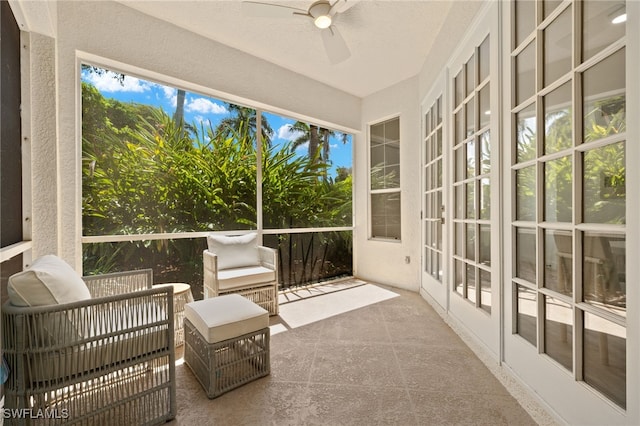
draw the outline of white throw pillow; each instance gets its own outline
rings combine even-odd
[[[218,269],[226,269],[242,267],[259,265],[259,257],[257,245],[257,233],[244,234],[246,235],[237,236],[207,235],[208,250],[217,256]]]
[[[30,267],[9,277],[8,284],[9,301],[16,306],[39,306],[61,304],[90,299],[91,295],[86,285],[82,279],[71,266],[55,255],[45,255],[35,260]]]

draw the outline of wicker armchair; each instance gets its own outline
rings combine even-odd
[[[22,307],[4,303],[2,310],[2,328],[3,350],[10,369],[10,376],[5,385],[5,408],[21,414],[21,418],[7,418],[7,424],[161,424],[175,417],[176,405],[173,300],[171,287],[152,288],[152,270],[145,270],[93,276],[83,278],[91,294],[91,299],[49,306]]]
[[[255,240],[256,234],[248,234],[237,237],[232,237],[213,235],[207,236],[208,248],[203,253],[204,282],[204,299],[221,295],[236,293],[245,297],[268,311],[270,315],[278,315],[278,258],[276,250],[262,246],[258,246]]]

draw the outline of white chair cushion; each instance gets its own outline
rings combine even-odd
[[[218,271],[218,276],[219,290],[227,290],[252,286],[253,285],[275,281],[275,271],[261,266],[249,266]]]
[[[263,329],[269,326],[269,312],[247,299],[237,294],[231,294],[192,302],[185,305],[185,316],[208,343],[214,343],[241,336],[245,334]]]
[[[208,235],[207,240],[208,250],[217,256],[218,269],[225,269],[249,266],[260,265],[260,260],[257,245],[257,233],[251,233],[239,236]]]
[[[80,275],[63,260],[54,255],[45,255],[35,260],[30,267],[9,277],[8,284],[9,301],[16,306],[41,306],[67,303],[90,299],[91,295]]]

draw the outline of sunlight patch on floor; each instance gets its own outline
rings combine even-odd
[[[320,297],[310,297],[280,305],[279,317],[272,317],[270,329],[272,335],[309,324],[318,321],[381,302],[400,295],[372,284],[362,284],[355,287],[324,294]]]
[[[278,297],[280,306],[289,303],[297,301],[311,297],[320,296],[331,293],[366,284],[368,282],[352,277],[346,277],[305,286],[301,286],[290,288],[280,292]]]

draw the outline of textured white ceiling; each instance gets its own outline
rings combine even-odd
[[[142,12],[314,79],[357,96],[363,97],[416,75],[420,70],[455,0],[414,0],[363,0],[335,18],[335,22],[353,55],[346,61],[332,66],[326,56],[319,31],[308,18],[297,16],[282,18],[268,18],[248,17],[243,13],[240,0],[173,1],[169,0],[118,0],[123,4]],[[256,0],[307,9],[314,1]]]

